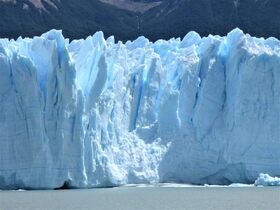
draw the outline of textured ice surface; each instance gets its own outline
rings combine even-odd
[[[280,176],[280,42],[273,38],[267,40],[250,37],[237,29],[229,33],[227,37],[213,36],[202,38],[195,32],[191,32],[183,39],[160,40],[153,43],[141,36],[133,42],[115,43],[113,36],[105,40],[101,31],[83,40],[69,41],[63,37],[60,31],[53,30],[34,39],[0,40],[0,188],[57,188],[65,184],[71,187],[89,187],[168,182],[206,184],[253,183],[261,172],[269,173],[274,176]]]
[[[280,177],[272,177],[267,174],[265,174],[261,173],[255,182],[255,185],[258,186],[280,186]]]

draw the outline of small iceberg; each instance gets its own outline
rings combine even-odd
[[[280,177],[271,177],[271,176],[267,174],[261,173],[255,182],[255,186],[280,186]]]

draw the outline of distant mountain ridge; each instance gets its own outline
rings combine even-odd
[[[25,1],[28,2],[38,9],[46,10],[45,6],[43,5],[46,4],[47,4],[56,8],[56,3],[60,2],[60,0],[29,0]],[[8,3],[17,4],[18,0],[0,0],[0,2]],[[29,9],[29,5],[25,3],[23,3],[23,9]]]
[[[166,39],[173,37],[182,37],[190,31],[195,31],[204,36],[211,34],[225,35],[234,28],[239,27],[245,32],[258,37],[268,37],[272,36],[280,38],[280,30],[279,26],[280,14],[280,1],[276,0],[267,0],[265,1],[255,0],[165,0],[159,1],[155,0],[151,1],[145,0],[121,0],[119,1],[109,0],[5,0],[0,0],[0,37],[15,38],[19,36],[30,36],[39,35],[46,31],[53,28],[58,29],[62,29],[65,36],[71,39],[85,38],[97,31],[102,30],[106,37],[114,34],[116,39],[125,41],[129,39],[134,39],[141,35],[143,35],[153,41],[161,38]],[[122,2],[126,7],[122,9],[118,6],[102,2],[100,1]]]
[[[155,7],[159,6],[162,2],[163,1],[155,0],[149,0],[151,1],[143,0],[98,0],[104,3],[106,3],[110,5],[115,6],[120,9],[122,9],[134,12],[138,12],[142,13],[142,14]]]

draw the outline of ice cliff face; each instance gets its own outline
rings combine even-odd
[[[133,42],[115,43],[113,36],[105,41],[101,31],[85,40],[67,41],[60,32],[54,30],[33,39],[0,40],[0,188],[56,188],[66,184],[70,187],[88,187],[111,186],[129,183],[179,182],[199,184],[227,184],[233,182],[253,183],[261,171],[275,176],[280,175],[280,42],[273,38],[265,40],[251,37],[236,29],[226,37],[212,36],[202,38],[194,32],[187,34],[182,41],[178,39],[162,40],[152,43],[142,36]]]

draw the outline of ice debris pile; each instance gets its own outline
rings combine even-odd
[[[255,185],[258,186],[280,186],[280,177],[272,177],[267,174],[265,174],[261,173],[255,182]]]
[[[124,184],[169,182],[203,184],[253,183],[261,171],[276,176],[280,174],[280,41],[273,38],[266,39],[250,37],[236,28],[225,37],[213,36],[202,38],[195,32],[190,32],[182,39],[160,40],[154,43],[142,37],[132,42],[115,42],[113,36],[105,40],[101,31],[83,40],[70,41],[63,37],[61,32],[52,30],[39,37],[12,40],[0,39],[0,188],[57,188],[62,186],[83,188],[88,187],[114,186]]]

